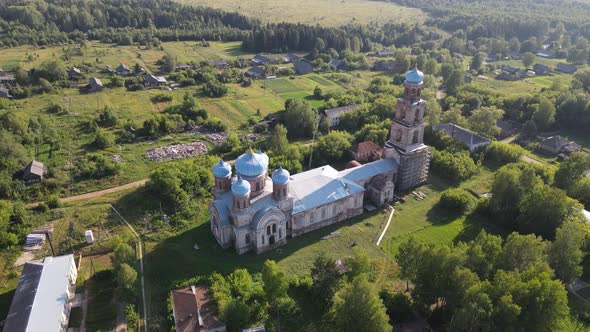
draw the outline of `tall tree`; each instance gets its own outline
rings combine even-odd
[[[530,68],[531,66],[534,62],[536,58],[535,54],[534,54],[530,52],[526,52],[522,57],[522,62],[525,68]]]
[[[289,147],[289,142],[287,136],[287,131],[286,127],[281,124],[277,124],[274,129],[270,141],[270,150],[274,153],[280,155],[284,155],[287,151]]]
[[[543,130],[547,129],[552,126],[555,120],[556,109],[554,105],[550,100],[545,97],[540,97],[539,105],[538,103],[533,114],[533,119],[536,125],[539,130]]]
[[[469,118],[469,124],[471,129],[480,134],[487,137],[491,138],[497,135],[501,131],[496,124],[497,120],[501,119],[504,113],[504,111],[492,106],[493,107],[483,107],[479,109],[473,111],[471,116]]]
[[[406,240],[400,244],[398,251],[395,257],[396,261],[400,268],[401,277],[406,280],[406,291],[409,291],[409,281],[415,279],[417,275],[418,271],[425,248],[423,244],[412,237],[411,237]]]
[[[285,102],[286,112],[285,110],[284,120],[289,136],[293,138],[311,137],[317,126],[318,115],[316,111],[312,109],[310,104],[303,100],[297,99],[290,99]]]
[[[551,266],[560,280],[566,284],[570,283],[574,279],[581,276],[582,271],[581,262],[584,257],[583,246],[587,237],[587,230],[581,222],[577,220],[571,220],[563,223],[557,230],[555,240],[551,243],[549,251],[549,261]]]
[[[583,177],[587,169],[590,168],[590,158],[586,155],[582,153],[572,153],[569,158],[561,163],[555,175],[555,185],[560,188],[566,190],[570,190],[575,183]]]
[[[334,324],[338,331],[348,332],[356,331],[389,332],[393,330],[389,323],[389,319],[387,315],[385,306],[375,290],[369,283],[365,277],[361,276],[354,279],[351,284],[347,285],[335,295],[334,304],[332,310]]]

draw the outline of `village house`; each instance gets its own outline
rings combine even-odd
[[[376,71],[381,71],[390,72],[395,70],[396,66],[396,62],[394,61],[379,60],[377,61],[376,61],[371,69],[371,70]]]
[[[209,66],[213,67],[219,70],[223,70],[229,67],[229,65],[227,61],[223,60],[212,60],[208,62]]]
[[[186,64],[177,64],[175,67],[175,71],[181,71],[185,70],[194,69],[194,66]]]
[[[0,86],[0,98],[11,99],[12,97],[12,95],[10,95],[10,91],[6,88]]]
[[[329,63],[330,66],[335,70],[342,71],[347,70],[347,65],[341,60],[337,58],[333,58]]]
[[[577,70],[576,66],[563,63],[558,63],[555,68],[556,71],[567,74],[572,74],[576,72]]]
[[[336,126],[340,123],[340,119],[343,114],[349,113],[353,111],[358,108],[362,104],[355,104],[351,105],[340,107],[325,110],[324,113],[328,119],[329,126],[332,127]]]
[[[224,323],[220,321],[216,314],[217,310],[209,287],[203,286],[192,286],[171,291],[172,310],[176,332],[222,332],[226,331],[226,327]]]
[[[301,58],[299,56],[295,54],[290,53],[288,54],[282,58],[284,64],[285,63],[291,63]]]
[[[555,51],[549,50],[538,50],[535,54],[535,55],[543,58],[552,59],[556,57],[556,55]]]
[[[573,141],[569,141],[558,135],[549,137],[543,140],[539,144],[539,150],[549,155],[555,156],[563,155],[560,157],[565,157],[570,155],[572,153],[581,151],[581,146]]]
[[[465,145],[472,154],[480,148],[485,146],[491,143],[491,140],[481,136],[471,131],[452,123],[446,123],[433,126],[433,130],[438,131],[442,131]]]
[[[251,150],[235,159],[235,176],[231,164],[221,161],[212,168],[215,181],[213,193],[214,198],[209,207],[211,231],[222,248],[232,247],[240,254],[253,251],[258,254],[286,244],[289,237],[296,237],[320,228],[345,220],[363,213],[365,206],[381,206],[394,200],[394,193],[408,190],[424,182],[427,178],[430,156],[428,148],[423,144],[425,101],[420,98],[425,74],[415,69],[406,73],[404,85],[404,97],[398,99],[395,115],[391,122],[391,135],[383,149],[382,159],[358,166],[339,171],[327,165],[293,175],[280,166],[268,176],[269,157],[260,151],[256,152]]]
[[[115,69],[114,73],[117,75],[122,76],[127,76],[131,74],[131,72],[130,68],[123,64],[121,64]]]
[[[550,74],[550,70],[548,66],[547,65],[536,63],[538,64],[534,64],[533,69],[533,70],[537,76],[548,75]]]
[[[247,76],[254,79],[262,79],[266,78],[266,74],[265,69],[257,66],[252,66],[246,73]]]
[[[263,55],[259,54],[256,54],[251,60],[251,62],[255,65],[262,65],[269,64],[271,63],[271,59]]]
[[[91,93],[99,92],[103,90],[104,87],[100,79],[96,78],[97,77],[93,77],[89,79],[89,83],[85,87],[86,92]]]
[[[514,60],[521,60],[522,58],[522,53],[521,53],[517,51],[512,51],[509,53],[509,57]]]
[[[55,331],[66,332],[68,325],[71,307],[71,301],[75,295],[77,272],[74,256],[70,254],[64,256],[46,257],[42,263],[36,262],[30,262],[25,264],[21,273],[15,293],[5,322],[3,331],[18,332],[43,331]]]
[[[520,132],[522,128],[522,124],[519,123],[515,121],[510,120],[498,119],[496,122],[496,126],[500,128],[501,130],[500,134],[497,137],[504,138],[515,135]]]
[[[167,79],[161,76],[155,76],[151,74],[148,74],[144,76],[144,86],[147,88],[159,87],[164,86],[167,84]]]
[[[353,145],[350,150],[352,155],[353,159],[361,163],[378,160],[382,157],[383,148],[379,146],[373,142],[369,141],[358,143]]]
[[[68,76],[70,80],[75,80],[73,81],[80,79],[82,76],[82,74],[81,70],[75,67],[70,67],[72,68],[67,69]]]
[[[1,69],[0,70],[0,85],[2,84],[7,85],[14,86],[16,85],[16,81],[15,76]]]
[[[310,62],[305,59],[298,59],[294,61],[294,69],[295,73],[299,75],[308,74],[313,72],[313,66]]]
[[[393,56],[395,52],[392,50],[383,50],[375,52],[375,56],[378,57],[384,58],[385,57],[391,57]]]
[[[42,182],[47,174],[47,169],[44,164],[33,159],[30,163],[25,166],[22,170],[22,174],[20,177],[25,183],[30,184]]]
[[[510,66],[511,65],[502,65],[501,67],[502,73],[498,74],[495,79],[502,80],[513,81],[525,78],[527,77],[527,73],[525,70]]]

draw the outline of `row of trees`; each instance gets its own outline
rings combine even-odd
[[[402,243],[396,256],[402,277],[412,282],[414,286],[411,294],[414,307],[424,313],[431,315],[431,322],[453,331],[487,331],[517,329],[541,331],[553,331],[568,319],[568,306],[567,293],[563,283],[567,283],[581,274],[581,264],[586,233],[582,223],[571,221],[559,228],[555,242],[547,242],[538,237],[513,233],[504,240],[500,237],[482,232],[471,242],[454,245],[427,245],[411,237]]]
[[[251,275],[246,269],[238,269],[227,276],[215,273],[209,279],[214,298],[217,303],[221,318],[227,325],[228,331],[239,331],[243,328],[257,324],[264,324],[267,329],[279,330],[281,326],[302,327],[327,331],[392,331],[386,309],[375,288],[368,280],[371,264],[365,253],[357,249],[353,256],[346,258],[347,273],[339,270],[334,260],[324,255],[319,256],[315,259],[310,276],[290,278],[277,265],[274,261],[266,261],[260,274]],[[310,305],[314,307],[316,317],[322,315],[323,319],[312,322],[304,316],[304,312],[310,312],[308,308],[303,309],[301,305]]]

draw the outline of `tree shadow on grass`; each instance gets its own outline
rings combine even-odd
[[[460,217],[463,213],[448,210],[444,208],[438,203],[432,207],[426,214],[428,222],[432,225],[443,225],[451,222],[455,220]]]
[[[490,234],[498,235],[504,237],[509,234],[509,231],[495,224],[494,224],[493,220],[486,216],[474,211],[475,212],[470,213],[465,220],[463,230],[454,238],[454,243],[463,242],[468,242],[474,239],[483,230]]]

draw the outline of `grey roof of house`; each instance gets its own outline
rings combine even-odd
[[[291,54],[287,54],[283,59],[287,61],[292,61],[296,60],[300,58],[298,55],[290,53]]]
[[[508,72],[512,74],[514,74],[520,70],[519,68],[513,67],[509,65],[504,65],[500,67],[502,70]]]
[[[492,141],[475,133],[471,131],[454,124],[450,123],[434,125],[433,129],[437,131],[443,131],[454,138],[468,146],[474,146],[480,144],[484,144]]]
[[[271,61],[271,59],[263,55],[257,54],[252,59],[253,62],[261,64],[267,63]]]
[[[265,71],[263,68],[256,66],[252,66],[247,72],[248,75],[253,75],[251,76],[258,75],[263,76],[265,75]]]
[[[224,60],[212,60],[208,61],[208,63],[210,66],[224,66],[228,65],[228,62]]]
[[[73,67],[69,69],[68,72],[70,73],[81,74],[81,73],[80,69],[76,68],[77,67]]]
[[[335,58],[330,61],[329,64],[330,65],[337,69],[343,66],[343,61],[339,59]]]
[[[324,111],[327,116],[334,116],[353,111],[354,110],[360,106],[362,105],[360,104],[351,104],[353,105],[348,105],[346,106],[329,109],[328,109]]]
[[[97,77],[93,77],[89,79],[89,85],[91,85],[91,87],[103,87],[103,85],[100,79],[96,78]]]
[[[129,71],[130,70],[129,67],[125,66],[127,65],[121,64],[114,70],[118,71],[122,71],[125,70]]]
[[[376,54],[380,56],[391,56],[395,53],[394,52],[393,50],[384,50],[380,51],[377,51]]]
[[[155,76],[151,74],[149,74],[144,76],[145,80],[150,82],[165,83],[163,84],[167,83],[166,79],[164,77],[160,76]]]
[[[29,263],[24,264],[23,270],[19,278],[18,284],[7,316],[5,321],[4,330],[14,332],[22,332],[26,331],[31,311],[43,269],[43,264],[39,263]]]
[[[32,160],[24,169],[24,174],[22,174],[26,177],[28,177],[31,175],[35,175],[41,177],[43,176],[44,172],[44,164],[35,160]]]
[[[540,142],[539,144],[546,147],[559,150],[560,149],[564,146],[570,143],[566,140],[565,139],[558,135],[556,136],[552,136],[545,139]]]
[[[549,70],[549,67],[547,65],[538,63],[536,64],[534,64],[533,69],[534,71],[541,70]]]
[[[565,73],[574,73],[577,69],[575,66],[563,63],[558,63],[555,68],[558,71]]]
[[[7,88],[1,87],[0,88],[0,95],[3,95],[7,97],[13,97],[8,93],[10,92]]]
[[[294,64],[294,69],[297,73],[302,74],[304,74],[309,73],[313,71],[313,65],[308,61],[304,59],[296,59],[293,64]]]

